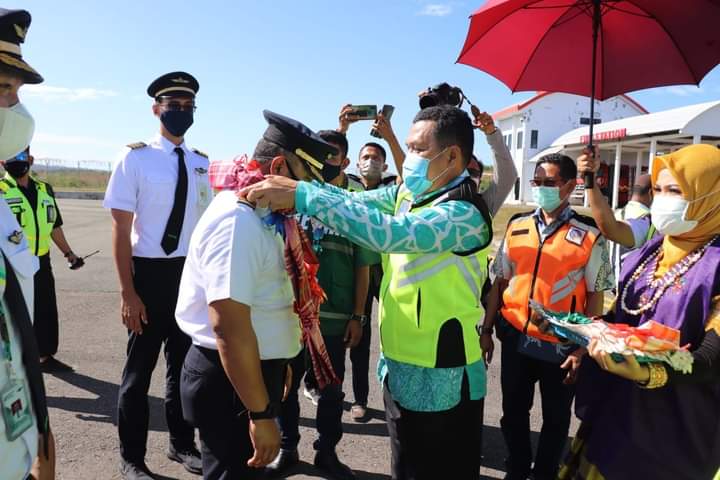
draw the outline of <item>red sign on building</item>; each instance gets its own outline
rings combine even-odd
[[[627,130],[624,128],[620,129],[602,132],[598,132],[594,133],[593,138],[593,142],[598,142],[611,140],[615,140],[623,138],[627,136]],[[589,135],[582,135],[580,141],[581,143],[585,144],[589,142]]]

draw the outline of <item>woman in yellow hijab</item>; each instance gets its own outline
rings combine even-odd
[[[591,343],[589,353],[594,361],[584,361],[577,385],[576,412],[583,422],[566,463],[559,474],[561,479],[588,480],[607,480],[644,478],[656,480],[711,480],[720,466],[720,149],[709,145],[693,145],[655,159],[652,171],[654,198],[651,210],[652,223],[660,234],[623,262],[616,311],[605,320],[637,326],[652,320],[680,331],[682,345],[688,345],[693,355],[693,373],[682,374],[657,363],[641,364],[632,356],[618,362]]]

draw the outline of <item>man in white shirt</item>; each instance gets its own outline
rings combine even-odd
[[[194,430],[183,418],[179,391],[180,371],[191,340],[177,327],[174,315],[181,275],[192,231],[212,198],[207,173],[209,163],[206,155],[185,145],[184,135],[193,122],[196,94],[200,86],[194,77],[184,72],[173,72],[157,78],[148,88],[147,94],[154,99],[153,112],[160,121],[160,133],[148,143],[133,143],[115,166],[108,185],[103,206],[112,210],[113,228],[113,253],[120,281],[122,322],[128,329],[127,357],[119,390],[118,415],[122,476],[128,480],[150,480],[152,475],[144,461],[149,420],[148,391],[153,371],[163,344],[167,364],[165,410],[170,438],[168,458],[182,464],[190,473],[201,474],[200,455],[194,444]]]
[[[32,317],[34,297],[33,278],[38,266],[36,258],[32,255],[22,229],[4,199],[0,196],[0,412],[0,478],[4,480],[44,480],[54,478],[54,444],[50,428],[43,380],[40,368],[38,350],[32,324]],[[19,101],[18,90],[25,83],[41,83],[44,78],[22,59],[20,44],[24,42],[32,18],[27,11],[0,9],[0,103],[0,124],[14,126],[0,131],[0,161],[12,158],[28,146],[34,132],[34,120]]]
[[[233,188],[218,194],[198,224],[192,237],[181,283],[176,315],[178,326],[193,339],[183,367],[181,386],[182,403],[184,415],[200,432],[204,479],[249,479],[263,475],[262,468],[272,461],[279,451],[280,435],[276,422],[287,376],[288,360],[296,356],[301,348],[301,332],[297,315],[293,311],[293,289],[285,267],[283,238],[272,223],[269,210],[261,211],[239,202]],[[297,121],[266,111],[265,116],[269,126],[255,149],[252,165],[254,173],[280,175],[297,179],[321,178],[323,162],[337,151],[309,129]]]

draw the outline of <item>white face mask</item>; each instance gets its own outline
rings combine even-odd
[[[7,160],[13,158],[28,147],[34,133],[34,129],[35,125],[33,117],[21,103],[18,103],[9,108],[0,108],[0,160]]]
[[[680,197],[665,195],[656,195],[651,206],[651,217],[652,223],[661,234],[668,236],[677,236],[691,231],[697,226],[698,222],[716,210],[714,209],[708,212],[700,218],[695,220],[687,220],[687,212],[691,204],[719,192],[720,191],[714,191],[691,201],[686,200]]]
[[[367,178],[372,179],[376,179],[382,177],[383,162],[379,160],[371,159],[361,159],[358,165],[361,176]]]

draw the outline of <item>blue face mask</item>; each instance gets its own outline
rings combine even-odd
[[[562,203],[563,201],[560,197],[560,188],[558,187],[537,186],[532,188],[532,194],[534,202],[538,204],[542,210],[548,213],[554,212]]]
[[[408,153],[403,163],[402,174],[402,178],[405,186],[412,194],[415,199],[428,191],[434,182],[448,171],[449,167],[444,170],[433,179],[428,179],[427,175],[430,163],[443,154],[445,149],[432,158],[427,159],[418,154]]]

